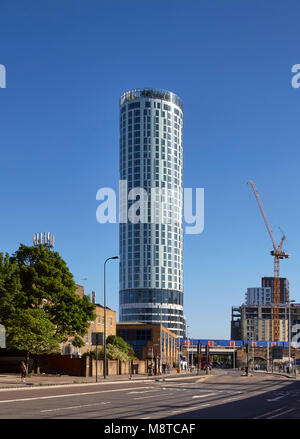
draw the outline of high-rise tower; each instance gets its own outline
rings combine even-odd
[[[123,216],[120,222],[120,290],[119,294],[120,314],[119,318],[121,322],[161,323],[179,336],[184,336],[185,324],[183,313],[183,236],[182,213],[182,180],[183,158],[182,140],[183,122],[183,109],[182,100],[172,92],[154,89],[134,89],[123,94],[120,99],[120,179],[125,185],[122,196],[130,201],[120,203],[128,209],[142,197],[130,196],[130,191],[134,188],[143,188],[149,197],[143,200],[144,212],[139,222],[131,221]]]

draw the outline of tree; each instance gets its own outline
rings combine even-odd
[[[10,290],[5,292],[3,301],[8,311],[7,316],[0,315],[5,324],[13,320],[17,310],[22,311],[38,309],[43,310],[49,321],[55,328],[55,333],[61,343],[70,337],[74,337],[74,342],[78,344],[80,339],[87,331],[91,321],[95,319],[94,311],[95,307],[88,296],[81,297],[75,293],[76,286],[73,277],[66,264],[59,254],[41,245],[36,247],[29,247],[21,244],[18,250],[7,261],[7,255],[2,261],[2,271],[4,271],[4,278],[7,285],[11,285]],[[15,285],[10,279],[10,273],[14,273]],[[7,290],[5,284],[3,289]],[[11,299],[13,296],[13,304]]]
[[[0,323],[6,326],[9,319],[17,312],[19,303],[22,302],[21,296],[22,294],[21,289],[21,285],[18,273],[18,267],[16,263],[12,263],[8,254],[7,253],[4,257],[3,253],[0,253]]]
[[[135,357],[131,357],[125,352],[120,349],[115,345],[111,344],[107,344],[106,349],[106,355],[108,359],[113,360],[119,360],[123,362],[126,362],[130,360],[135,359]],[[94,350],[83,354],[82,357],[88,356],[94,359],[96,358],[96,351]],[[104,348],[101,348],[98,352],[98,359],[104,360]]]
[[[15,349],[24,350],[33,354],[38,355],[59,352],[59,338],[55,331],[55,325],[49,321],[48,317],[44,310],[40,309],[28,309],[26,310],[20,310],[15,313],[13,321],[6,329],[7,347],[10,349]]]
[[[81,348],[81,347],[85,345],[85,343],[82,339],[82,338],[76,335],[72,341],[72,345],[75,347]]]
[[[39,360],[38,355],[54,353],[59,353],[59,338],[55,330],[55,325],[51,323],[45,311],[41,309],[27,309],[25,310],[19,310],[15,313],[12,321],[8,323],[6,331],[6,343],[8,349],[14,349],[23,350],[27,352],[26,358],[27,368],[30,354],[37,355],[36,362],[37,373],[39,373]]]
[[[106,340],[107,345],[111,345],[115,346],[122,352],[123,352],[128,355],[130,351],[134,354],[134,352],[131,346],[122,338],[118,336],[114,335],[109,335]]]

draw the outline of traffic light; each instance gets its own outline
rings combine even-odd
[[[248,355],[249,351],[249,345],[247,342],[246,347],[246,352]]]

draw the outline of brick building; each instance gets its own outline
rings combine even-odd
[[[117,323],[117,328],[116,332],[118,336],[122,337],[134,350],[136,356],[141,360],[155,360],[157,364],[159,363],[160,353],[160,342],[162,349],[162,364],[168,364],[172,369],[174,363],[178,362],[178,355],[177,338],[176,334],[158,323],[156,324],[151,324],[135,322],[125,322],[123,323]]]
[[[91,344],[92,332],[104,332],[104,306],[95,303],[95,292],[92,292],[92,303],[94,303],[96,307],[95,311],[96,319],[90,323],[88,331],[83,338],[85,342],[84,346],[80,348],[75,348],[72,344],[71,339],[61,345],[61,353],[70,355],[79,356],[86,352],[96,349],[94,348],[96,347]],[[106,335],[116,335],[116,311],[111,310],[110,308],[106,307]],[[76,284],[76,294],[83,298],[84,292],[84,287]]]

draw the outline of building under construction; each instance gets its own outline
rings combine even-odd
[[[253,181],[249,180],[247,183],[251,185],[260,210],[266,227],[271,239],[273,245],[273,249],[270,253],[274,258],[274,273],[273,282],[267,282],[268,286],[272,288],[272,304],[271,321],[272,329],[269,331],[272,335],[272,339],[279,342],[282,337],[285,341],[285,332],[286,334],[285,325],[280,318],[281,309],[280,296],[280,289],[279,266],[280,260],[286,259],[290,257],[290,254],[286,253],[283,249],[283,245],[287,236],[283,235],[279,245],[277,245],[274,235],[265,212],[257,189]],[[265,287],[263,279],[262,284],[263,288],[267,288]]]
[[[236,340],[271,341],[275,341],[274,324],[274,278],[267,277],[263,277],[261,281],[261,287],[253,288],[248,288],[245,297],[245,302],[240,306],[236,307],[232,307],[231,322],[231,339]],[[289,336],[288,332],[289,328],[289,281],[285,278],[279,278],[280,293],[279,310],[278,341],[289,341]],[[291,303],[291,324],[293,319],[295,325],[300,320],[300,307]]]
[[[231,340],[241,340],[245,341],[249,340],[256,341],[274,341],[274,328],[273,324],[274,316],[274,305],[265,306],[243,304],[238,307],[232,307],[231,328]],[[279,305],[279,341],[289,341],[288,331],[289,305]]]

